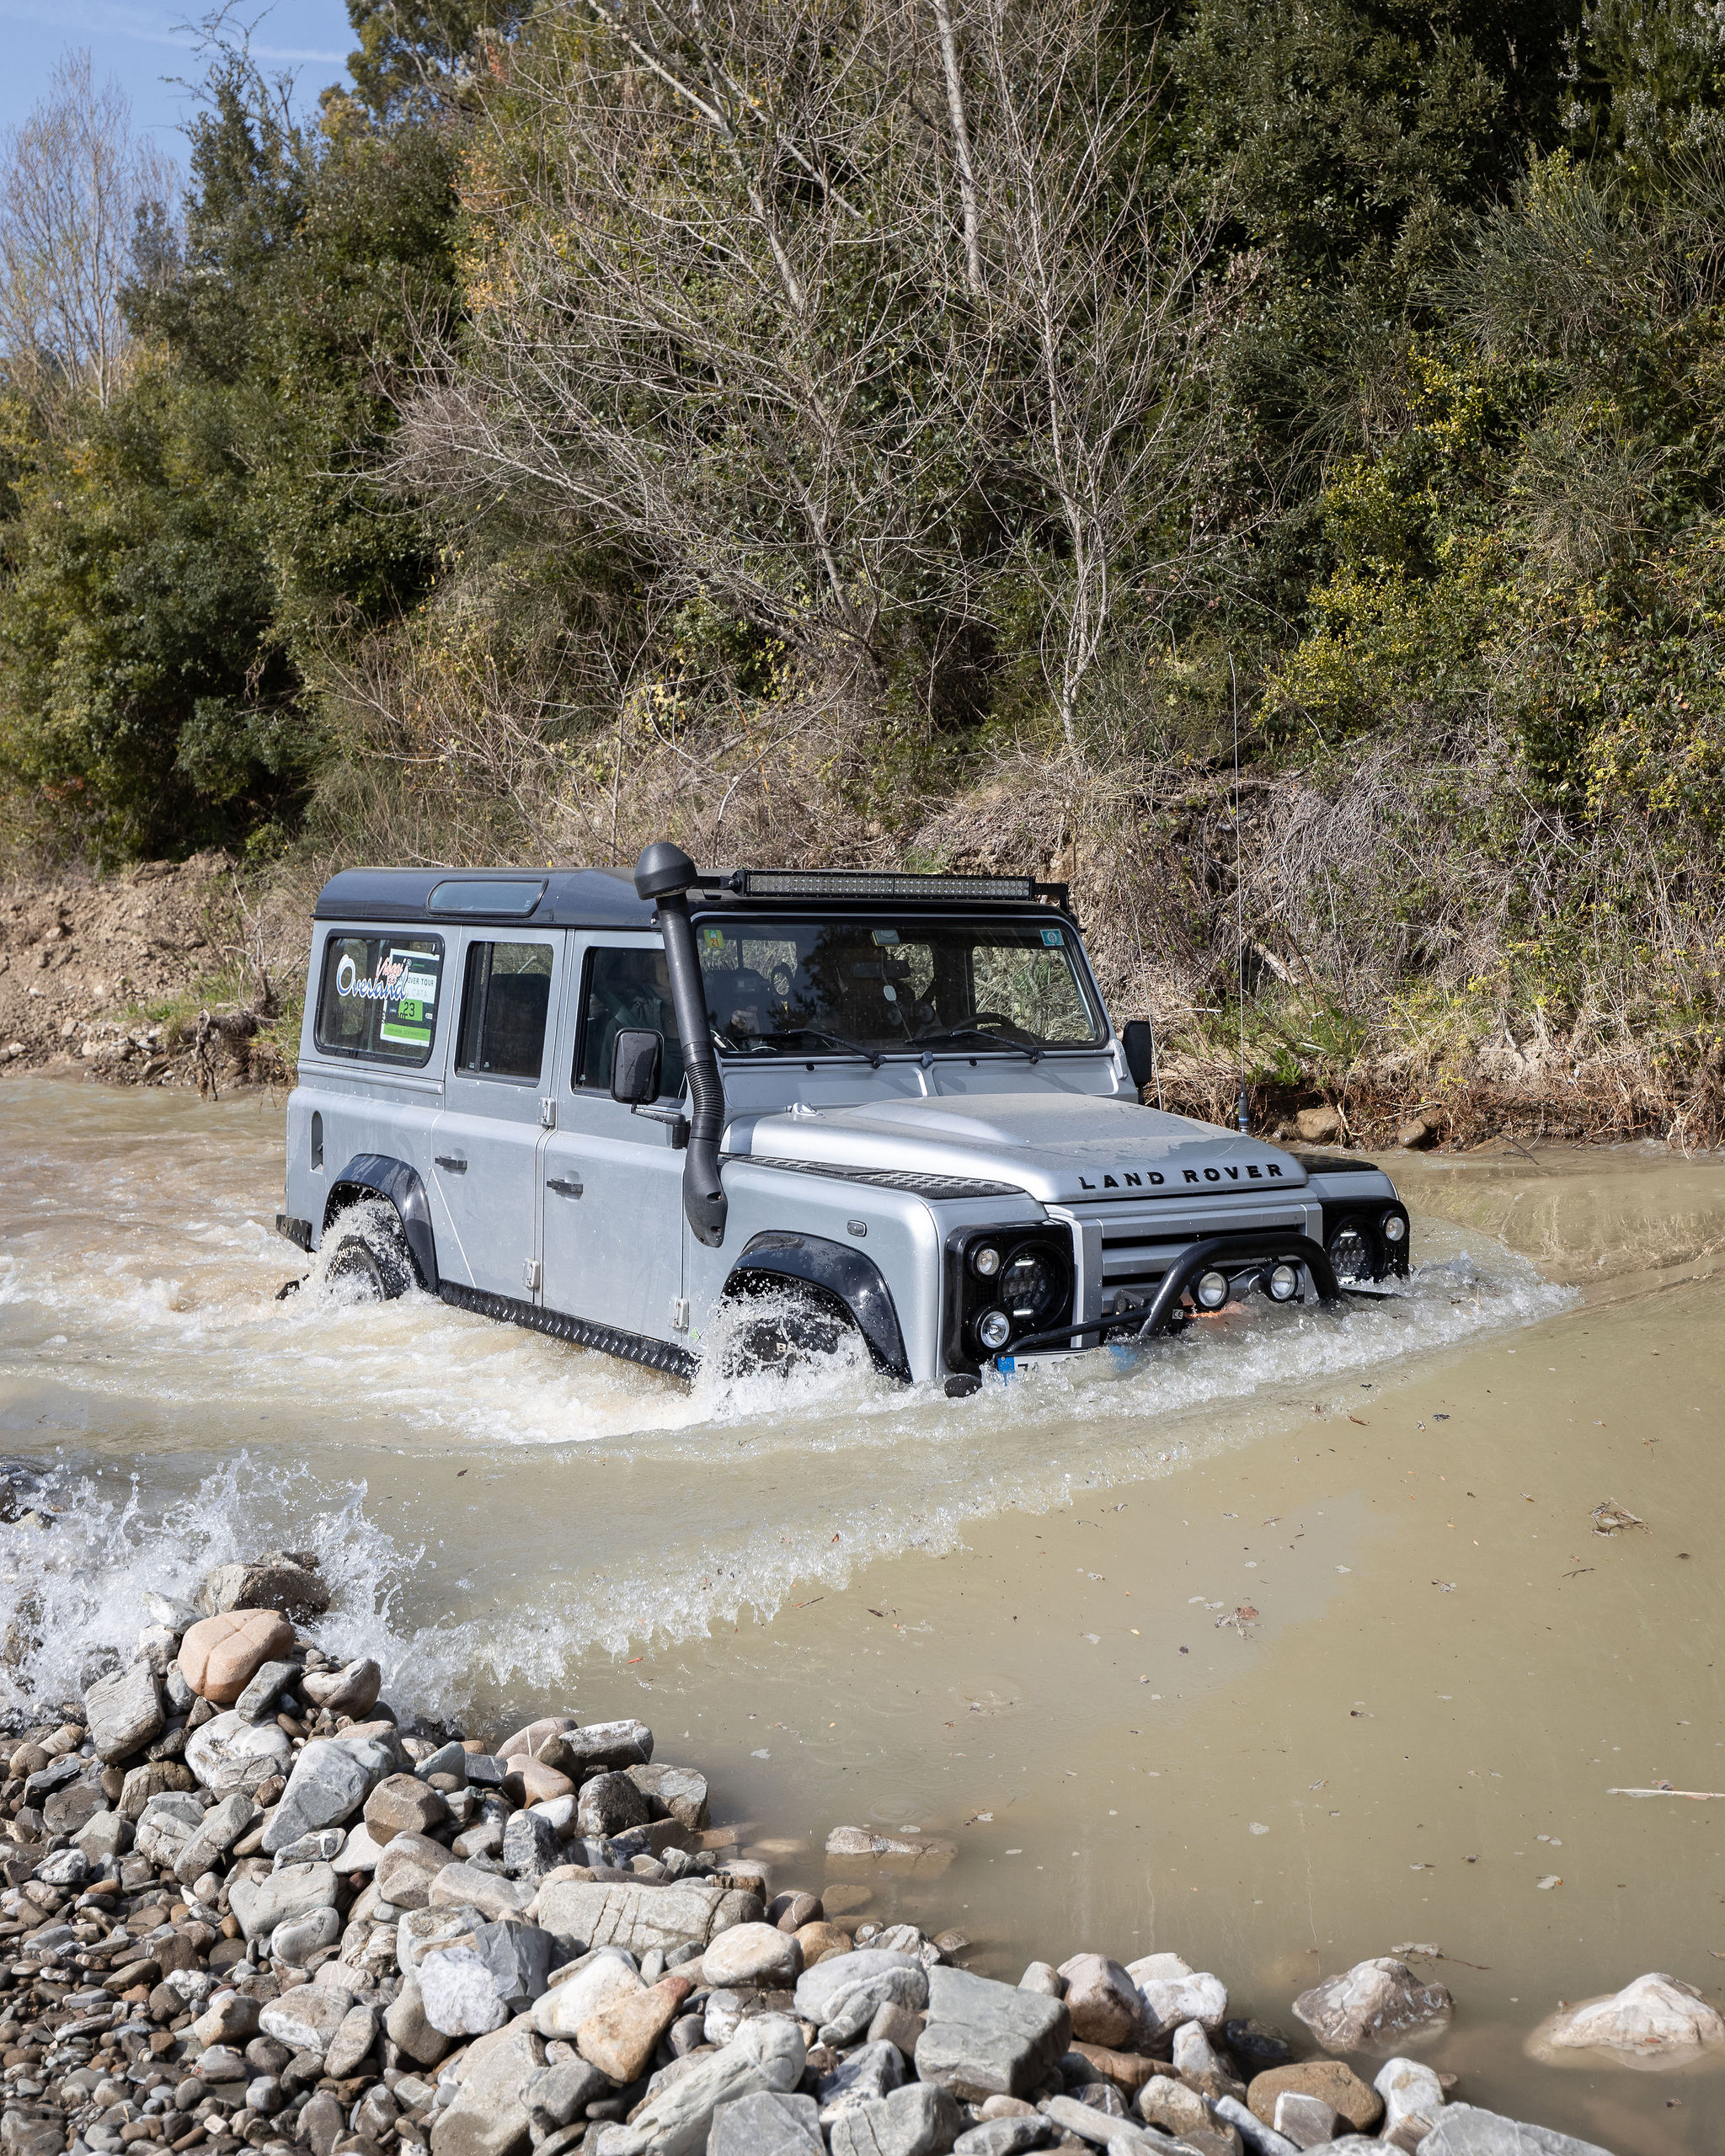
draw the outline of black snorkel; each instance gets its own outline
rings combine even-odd
[[[656,905],[690,1093],[689,1132],[683,1177],[683,1200],[686,1216],[695,1235],[703,1245],[716,1247],[723,1243],[729,1206],[720,1178],[719,1147],[724,1126],[725,1102],[706,1005],[705,993],[687,908],[687,892],[698,876],[690,857],[669,841],[656,841],[645,847],[637,863],[633,879],[638,897]]]

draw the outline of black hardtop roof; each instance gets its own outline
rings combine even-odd
[[[502,866],[492,868],[355,868],[340,872],[323,886],[313,911],[316,920],[461,925],[463,921],[607,929],[647,929],[657,925],[656,907],[637,895],[630,871],[625,868],[546,869]],[[840,894],[745,894],[733,887],[737,879],[708,873],[690,890],[691,910],[744,908],[750,911],[841,908],[860,913],[940,909],[955,905],[979,912],[1022,909],[1028,899],[979,898],[962,888],[967,879],[954,878],[951,894],[926,889],[913,898]],[[523,892],[542,886],[542,894],[530,909],[519,903],[489,910],[482,905],[430,902],[434,890],[452,884],[513,886]],[[1055,899],[1057,910],[1072,920],[1064,886],[1032,885],[1039,900]]]
[[[323,887],[314,910],[314,918],[351,921],[448,922],[531,920],[535,925],[620,929],[650,927],[656,919],[654,906],[638,897],[627,869],[535,869],[522,867],[471,869],[417,868],[354,868],[339,873]],[[483,883],[542,884],[543,894],[530,914],[516,909],[492,912],[461,907],[432,909],[429,901],[435,888],[452,883]]]

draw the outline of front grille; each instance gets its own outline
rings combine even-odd
[[[1080,1316],[1095,1318],[1107,1314],[1123,1294],[1139,1304],[1148,1300],[1163,1276],[1192,1244],[1233,1231],[1254,1235],[1281,1230],[1316,1236],[1321,1231],[1322,1209],[1317,1204],[1222,1198],[1199,1206],[1161,1199],[1106,1209],[1073,1208],[1070,1214],[1079,1256],[1081,1285]]]

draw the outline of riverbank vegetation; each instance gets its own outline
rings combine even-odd
[[[1262,1116],[1327,1097],[1364,1127],[1425,1107],[1434,1125],[1719,1134],[1723,1127],[1725,450],[1725,29],[1673,0],[1491,7],[1204,0],[1161,13],[1090,0],[740,0],[726,13],[434,0],[411,15],[350,0],[359,51],[312,123],[231,43],[214,42],[185,189],[174,189],[76,69],[10,147],[0,187],[0,797],[16,860],[93,871],[220,846],[289,891],[346,858],[628,860],[649,835],[674,835],[704,860],[1028,867],[1071,882],[1116,1010],[1159,1018],[1172,1097],[1222,1109],[1242,1049]]]

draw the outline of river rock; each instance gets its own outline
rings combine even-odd
[[[708,1986],[729,1988],[751,1986],[765,1988],[787,1988],[795,1984],[803,1972],[803,1955],[795,1936],[765,1922],[738,1924],[724,1933],[705,1951],[702,1961],[702,1980]]]
[[[192,1793],[173,1791],[151,1797],[136,1825],[135,1838],[136,1851],[159,1869],[172,1869],[184,1845],[203,1822],[204,1805]]]
[[[336,1905],[339,1886],[334,1870],[326,1863],[290,1866],[258,1880],[237,1879],[229,1885],[230,1906],[247,1940],[268,1935],[281,1923],[318,1908]]]
[[[523,2011],[545,1992],[557,1945],[551,1935],[537,1926],[519,1921],[489,1922],[477,1928],[473,1935],[473,1948],[489,1970],[499,1997],[513,2014]]]
[[[1386,2106],[1380,2136],[1384,2142],[1411,2153],[1436,2123],[1446,2100],[1442,2084],[1434,2068],[1412,2059],[1397,2057],[1388,2060],[1376,2077],[1373,2086]]]
[[[189,1886],[207,1870],[216,1870],[234,1844],[250,1828],[259,1816],[258,1807],[248,1795],[237,1793],[222,1799],[205,1813],[200,1825],[183,1847],[174,1864],[175,1876]]]
[[[889,2041],[870,2041],[844,2056],[836,2068],[821,2079],[818,2091],[821,2123],[828,2126],[841,2112],[864,2102],[879,2100],[905,2083],[906,2073],[904,2055]]]
[[[639,1993],[646,1988],[636,1970],[619,1956],[600,1953],[542,1993],[532,2005],[533,2025],[543,2036],[573,2040],[582,2024],[617,2000]]]
[[[1146,2005],[1133,1980],[1123,1965],[1099,1955],[1084,1952],[1061,1964],[1057,1972],[1065,1981],[1064,1998],[1071,2016],[1074,2037],[1111,2048],[1124,2048],[1135,2044],[1142,2031]]]
[[[93,1813],[73,1836],[74,1842],[93,1866],[99,1866],[108,1860],[120,1856],[131,1848],[134,1838],[134,1827],[115,1810],[105,1809]]]
[[[160,1736],[167,1723],[159,1678],[147,1661],[139,1661],[92,1685],[83,1697],[89,1736],[98,1757],[105,1762],[121,1759]]]
[[[507,1737],[498,1746],[496,1756],[510,1763],[525,1758],[538,1758],[553,1737],[579,1727],[578,1717],[563,1716],[542,1716]]]
[[[612,2094],[611,2084],[599,2069],[584,2059],[577,2058],[549,2064],[529,2080],[523,2095],[531,2132],[537,2141],[569,2125],[587,2105]]]
[[[666,1952],[687,1944],[704,1949],[718,1934],[737,1924],[759,1920],[762,1907],[760,1896],[690,1879],[658,1886],[571,1880],[550,1880],[538,1890],[537,1921],[563,1941],[579,1940],[584,1949],[613,1944],[640,1955],[656,1948]]]
[[[1200,2024],[1194,2021],[1180,2025],[1174,2032],[1172,2043],[1172,2062],[1180,2078],[1212,2100],[1227,2096],[1243,2098],[1247,2088],[1220,2058]]]
[[[617,1996],[580,2025],[574,2037],[579,2052],[616,2084],[624,2086],[640,2077],[692,1988],[686,1978],[673,1975],[634,1993]]]
[[[323,1905],[279,1923],[270,1935],[268,1950],[271,1959],[291,1968],[306,1968],[313,1956],[340,1940],[343,1929],[341,1917],[334,1905]]]
[[[705,2156],[825,2156],[826,2144],[820,2131],[814,2100],[804,2095],[759,2091],[720,2106],[714,2112]]]
[[[236,1708],[217,1715],[190,1734],[186,1742],[185,1761],[200,1784],[222,1800],[238,1793],[251,1794],[268,1779],[289,1772],[292,1747],[287,1734],[273,1721],[253,1724]]]
[[[1252,2079],[1246,2099],[1252,2114],[1266,2126],[1274,2127],[1276,2100],[1285,2092],[1310,2095],[1329,2105],[1352,2131],[1365,2133],[1375,2128],[1384,2112],[1384,2100],[1347,2065],[1338,2060],[1311,2060],[1270,2070]]]
[[[180,1760],[164,1760],[142,1764],[126,1771],[116,1807],[121,1817],[136,1826],[152,1797],[163,1794],[190,1791],[195,1785],[195,1776],[190,1769]]]
[[[502,1785],[505,1794],[515,1803],[524,1807],[540,1805],[572,1796],[577,1785],[570,1777],[540,1761],[521,1758],[510,1763]]]
[[[474,2041],[462,2062],[462,2078],[453,2102],[434,2116],[430,2135],[434,2156],[512,2156],[526,2147],[531,2133],[525,2098],[527,2086],[545,2065],[544,2042],[526,2023],[518,2020]]]
[[[1228,1999],[1225,1984],[1213,1973],[1194,1972],[1178,1956],[1170,1953],[1146,1956],[1126,1967],[1145,2005],[1145,2040],[1154,2043],[1168,2037],[1183,2023],[1196,2021],[1210,2034],[1220,2030],[1226,2016]]]
[[[407,1833],[424,1835],[448,1820],[449,1808],[443,1796],[410,1772],[387,1775],[375,1786],[365,1800],[363,1812],[365,1826],[381,1850],[398,1834]]]
[[[665,1764],[633,1764],[624,1769],[648,1800],[654,1817],[668,1817],[693,1832],[703,1831],[709,1824],[709,1790],[706,1777],[696,1770]]]
[[[208,1617],[190,1627],[181,1643],[177,1665],[193,1693],[223,1706],[232,1706],[264,1662],[284,1657],[293,1644],[292,1625],[274,1608],[249,1608]]]
[[[412,1909],[427,1907],[430,1885],[436,1874],[454,1861],[449,1850],[425,1833],[406,1831],[396,1833],[381,1850],[375,1881],[380,1895],[399,1908]]]
[[[533,1903],[537,1890],[532,1881],[515,1881],[460,1861],[451,1861],[434,1874],[429,1888],[429,1908],[467,1907],[478,1910],[487,1919],[496,1920],[526,1911]]]
[[[916,2063],[920,2079],[944,2087],[958,2096],[976,2100],[996,2093],[1023,2096],[1044,2079],[1071,2042],[1071,2019],[1065,2004],[956,1968],[937,1967],[927,1972],[929,2021],[916,2047]]]
[[[73,1845],[54,1853],[35,1865],[30,1876],[46,1885],[64,1888],[81,1886],[89,1876],[89,1862],[82,1851]]]
[[[1647,2056],[1683,2052],[1725,2041],[1725,2022],[1693,1987],[1667,1974],[1654,1972],[1640,1976],[1616,1994],[1596,1999],[1562,2011],[1548,2025],[1545,2040],[1558,2048],[1605,2048]]]
[[[259,2020],[263,2033],[287,2046],[291,2052],[314,2052],[321,2061],[354,2003],[352,1993],[332,1984],[316,1983],[296,1986],[263,2005]]]
[[[302,1673],[299,1664],[280,1659],[264,1662],[254,1673],[235,1702],[233,1710],[243,1722],[257,1724],[275,1713],[278,1699]]]
[[[1143,2084],[1134,2102],[1138,2116],[1146,2123],[1178,2138],[1204,2133],[1210,2126],[1210,2117],[1201,2095],[1168,2075],[1156,2075]]]
[[[842,2113],[832,2121],[830,2143],[833,2156],[934,2156],[950,2149],[964,2121],[957,2102],[946,2088],[918,2083],[898,2089],[878,2101],[863,2103]]]
[[[361,1657],[337,1670],[306,1670],[298,1688],[312,1704],[333,1715],[346,1715],[356,1721],[366,1716],[376,1704],[382,1690],[382,1673],[377,1661]]]
[[[513,1812],[504,1824],[501,1843],[501,1860],[507,1871],[516,1877],[539,1879],[564,1860],[556,1822],[541,1809],[527,1809]]]
[[[502,2027],[510,2018],[510,2009],[499,1995],[492,1970],[472,1947],[464,1945],[425,1953],[418,1966],[417,1978],[425,2018],[432,2028],[451,2037],[483,2035]]]
[[[263,1850],[271,1855],[306,1833],[323,1827],[344,1823],[357,1813],[372,1789],[388,1774],[401,1770],[407,1763],[393,1730],[389,1734],[310,1741],[300,1753],[264,1836]]]
[[[1296,2150],[1307,2151],[1332,2143],[1341,2122],[1333,2107],[1316,2096],[1295,2090],[1284,2090],[1277,2100],[1273,2129],[1290,2141]]]
[[[309,1553],[275,1551],[248,1562],[230,1563],[216,1568],[201,1582],[195,1598],[197,1607],[210,1616],[237,1611],[275,1610],[299,1622],[328,1610],[330,1593],[316,1572],[317,1559]]]
[[[649,1764],[654,1747],[654,1733],[646,1725],[634,1719],[590,1724],[584,1727],[568,1726],[548,1737],[537,1753],[545,1764],[562,1773],[575,1784],[597,1771],[626,1770],[629,1766]]]
[[[985,2120],[961,2133],[953,2145],[955,2156],[1022,2156],[1022,2152],[1039,2150],[1049,2145],[1049,2127],[1041,2116],[1032,2112],[1029,2116],[1005,2117]]]
[[[1457,2104],[1446,2106],[1439,2121],[1420,2145],[1419,2156],[1610,2156],[1598,2145],[1536,2125],[1524,2123],[1472,2106]]]
[[[918,1958],[866,1949],[825,1959],[798,1978],[794,1993],[797,2012],[818,2028],[821,2042],[837,2048],[852,2042],[866,2030],[882,2005],[891,2003],[919,2011],[929,2003],[929,1976]]]
[[[1447,2020],[1454,2007],[1450,1993],[1440,1984],[1423,1985],[1402,1961],[1386,1956],[1365,1961],[1304,1993],[1294,2002],[1292,2010],[1327,2049],[1338,2052],[1353,2051],[1413,2031],[1439,2027]]]
[[[421,1987],[417,1972],[407,1972],[401,1978],[396,1999],[385,2009],[384,2025],[387,2036],[407,2058],[417,2065],[430,2067],[438,2064],[451,2048],[451,2039],[432,2026],[425,2016]]]
[[[608,1838],[651,1821],[651,1808],[647,1797],[624,1771],[606,1771],[593,1776],[581,1787],[576,1814],[577,1832],[582,1835]]]
[[[323,2062],[325,2075],[339,2081],[355,2074],[374,2047],[380,2024],[374,2007],[356,2000],[339,2023],[329,2043]]]
[[[756,2093],[788,2093],[797,2089],[807,2059],[798,2023],[785,2015],[763,2015],[746,2021],[724,2050],[706,2056],[661,2088],[634,2113],[627,2127],[610,2130],[603,2156],[694,2156],[703,2148],[717,2107]]]

